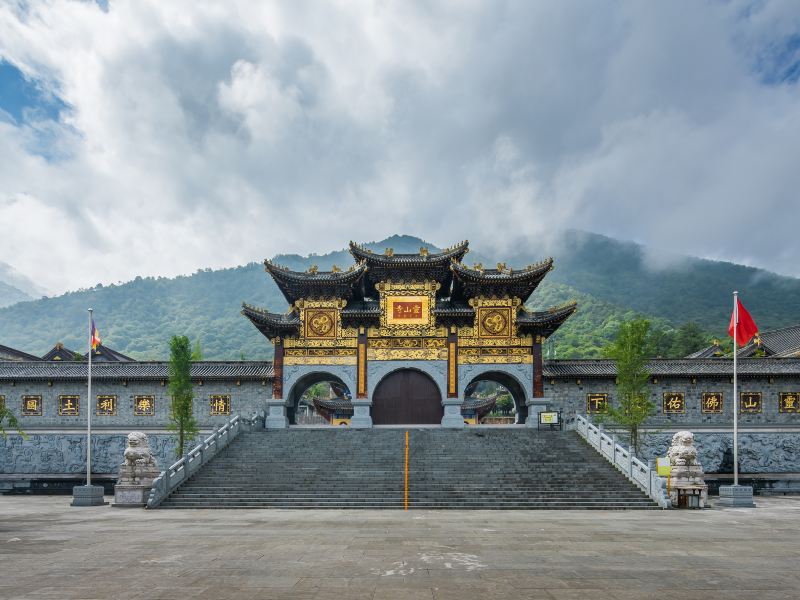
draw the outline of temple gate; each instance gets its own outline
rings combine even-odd
[[[471,395],[481,381],[503,385],[513,397],[517,423],[532,422],[530,417],[546,406],[542,376],[542,344],[577,308],[574,302],[545,311],[530,311],[523,306],[552,267],[552,258],[516,271],[501,264],[490,270],[477,263],[469,268],[462,261],[469,249],[466,241],[435,254],[422,247],[418,254],[395,254],[391,248],[379,255],[351,241],[350,252],[356,262],[345,271],[335,266],[325,273],[313,267],[306,272],[295,272],[265,260],[265,266],[291,307],[286,314],[276,314],[244,303],[242,312],[275,346],[273,398],[268,401],[267,427],[285,427],[293,421],[299,398],[314,382],[330,382],[338,397],[316,401],[315,406],[331,423],[344,421],[355,427],[410,424],[440,424],[451,427],[463,427],[466,416],[476,422],[494,406],[494,399]]]

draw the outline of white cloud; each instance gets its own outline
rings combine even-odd
[[[113,0],[105,13],[89,2],[35,2],[0,6],[0,54],[69,105],[58,122],[0,123],[0,258],[53,292],[150,274],[170,275],[241,263],[281,252],[320,252],[343,246],[349,239],[372,240],[397,232],[414,233],[443,245],[468,237],[476,245],[499,248],[520,236],[541,239],[560,227],[577,227],[648,243],[656,248],[740,261],[800,276],[796,158],[800,144],[800,106],[797,80],[779,80],[797,53],[791,44],[800,35],[800,7],[793,1],[659,4],[587,2],[278,3]]]

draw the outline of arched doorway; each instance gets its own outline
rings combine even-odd
[[[509,374],[501,371],[487,371],[472,379],[465,388],[465,397],[470,398],[475,393],[475,397],[486,396],[497,396],[500,400],[504,396],[509,397],[513,404],[513,415],[514,423],[519,424],[525,423],[527,416],[526,396],[523,387],[516,378]],[[497,408],[502,415],[506,412],[501,409],[499,400]]]
[[[331,415],[324,416],[316,414],[314,399],[318,397],[323,400],[329,402],[336,399],[349,403],[351,396],[350,390],[339,377],[327,372],[312,372],[298,379],[292,387],[287,398],[287,417],[290,425],[305,425],[324,424],[330,420]]]
[[[417,424],[440,424],[444,413],[440,392],[435,382],[427,375],[415,369],[403,369],[390,373],[380,381],[373,394],[371,415],[374,425]]]

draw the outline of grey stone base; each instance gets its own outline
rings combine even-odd
[[[352,400],[354,413],[350,421],[350,427],[355,428],[371,428],[373,424],[370,413],[371,400]]]
[[[538,428],[538,423],[539,413],[547,410],[548,405],[551,401],[551,399],[546,397],[542,397],[538,398],[532,398],[525,403],[528,408],[528,416],[525,424],[529,427]]]
[[[720,486],[719,491],[719,496],[718,505],[732,507],[755,507],[753,500],[753,488],[749,486],[735,485],[729,486]]]
[[[463,428],[465,425],[461,410],[462,400],[458,398],[447,398],[442,401],[444,409],[444,414],[441,423],[442,427],[451,428]]]
[[[286,428],[289,426],[288,419],[286,415],[286,407],[283,400],[277,399],[279,400],[267,400],[267,413],[265,421],[265,428],[269,429]]]
[[[78,486],[73,487],[73,500],[70,506],[97,506],[106,504],[104,500],[104,489],[102,486],[88,485]]]
[[[146,505],[152,485],[133,485],[117,484],[115,488],[114,502],[113,506],[118,507],[142,507]]]

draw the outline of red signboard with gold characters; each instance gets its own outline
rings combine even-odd
[[[422,316],[423,303],[417,300],[413,301],[398,301],[393,302],[392,309],[393,313],[392,318],[395,320],[417,319]]]
[[[430,297],[426,296],[393,296],[386,299],[386,323],[389,325],[427,325],[429,322]]]

